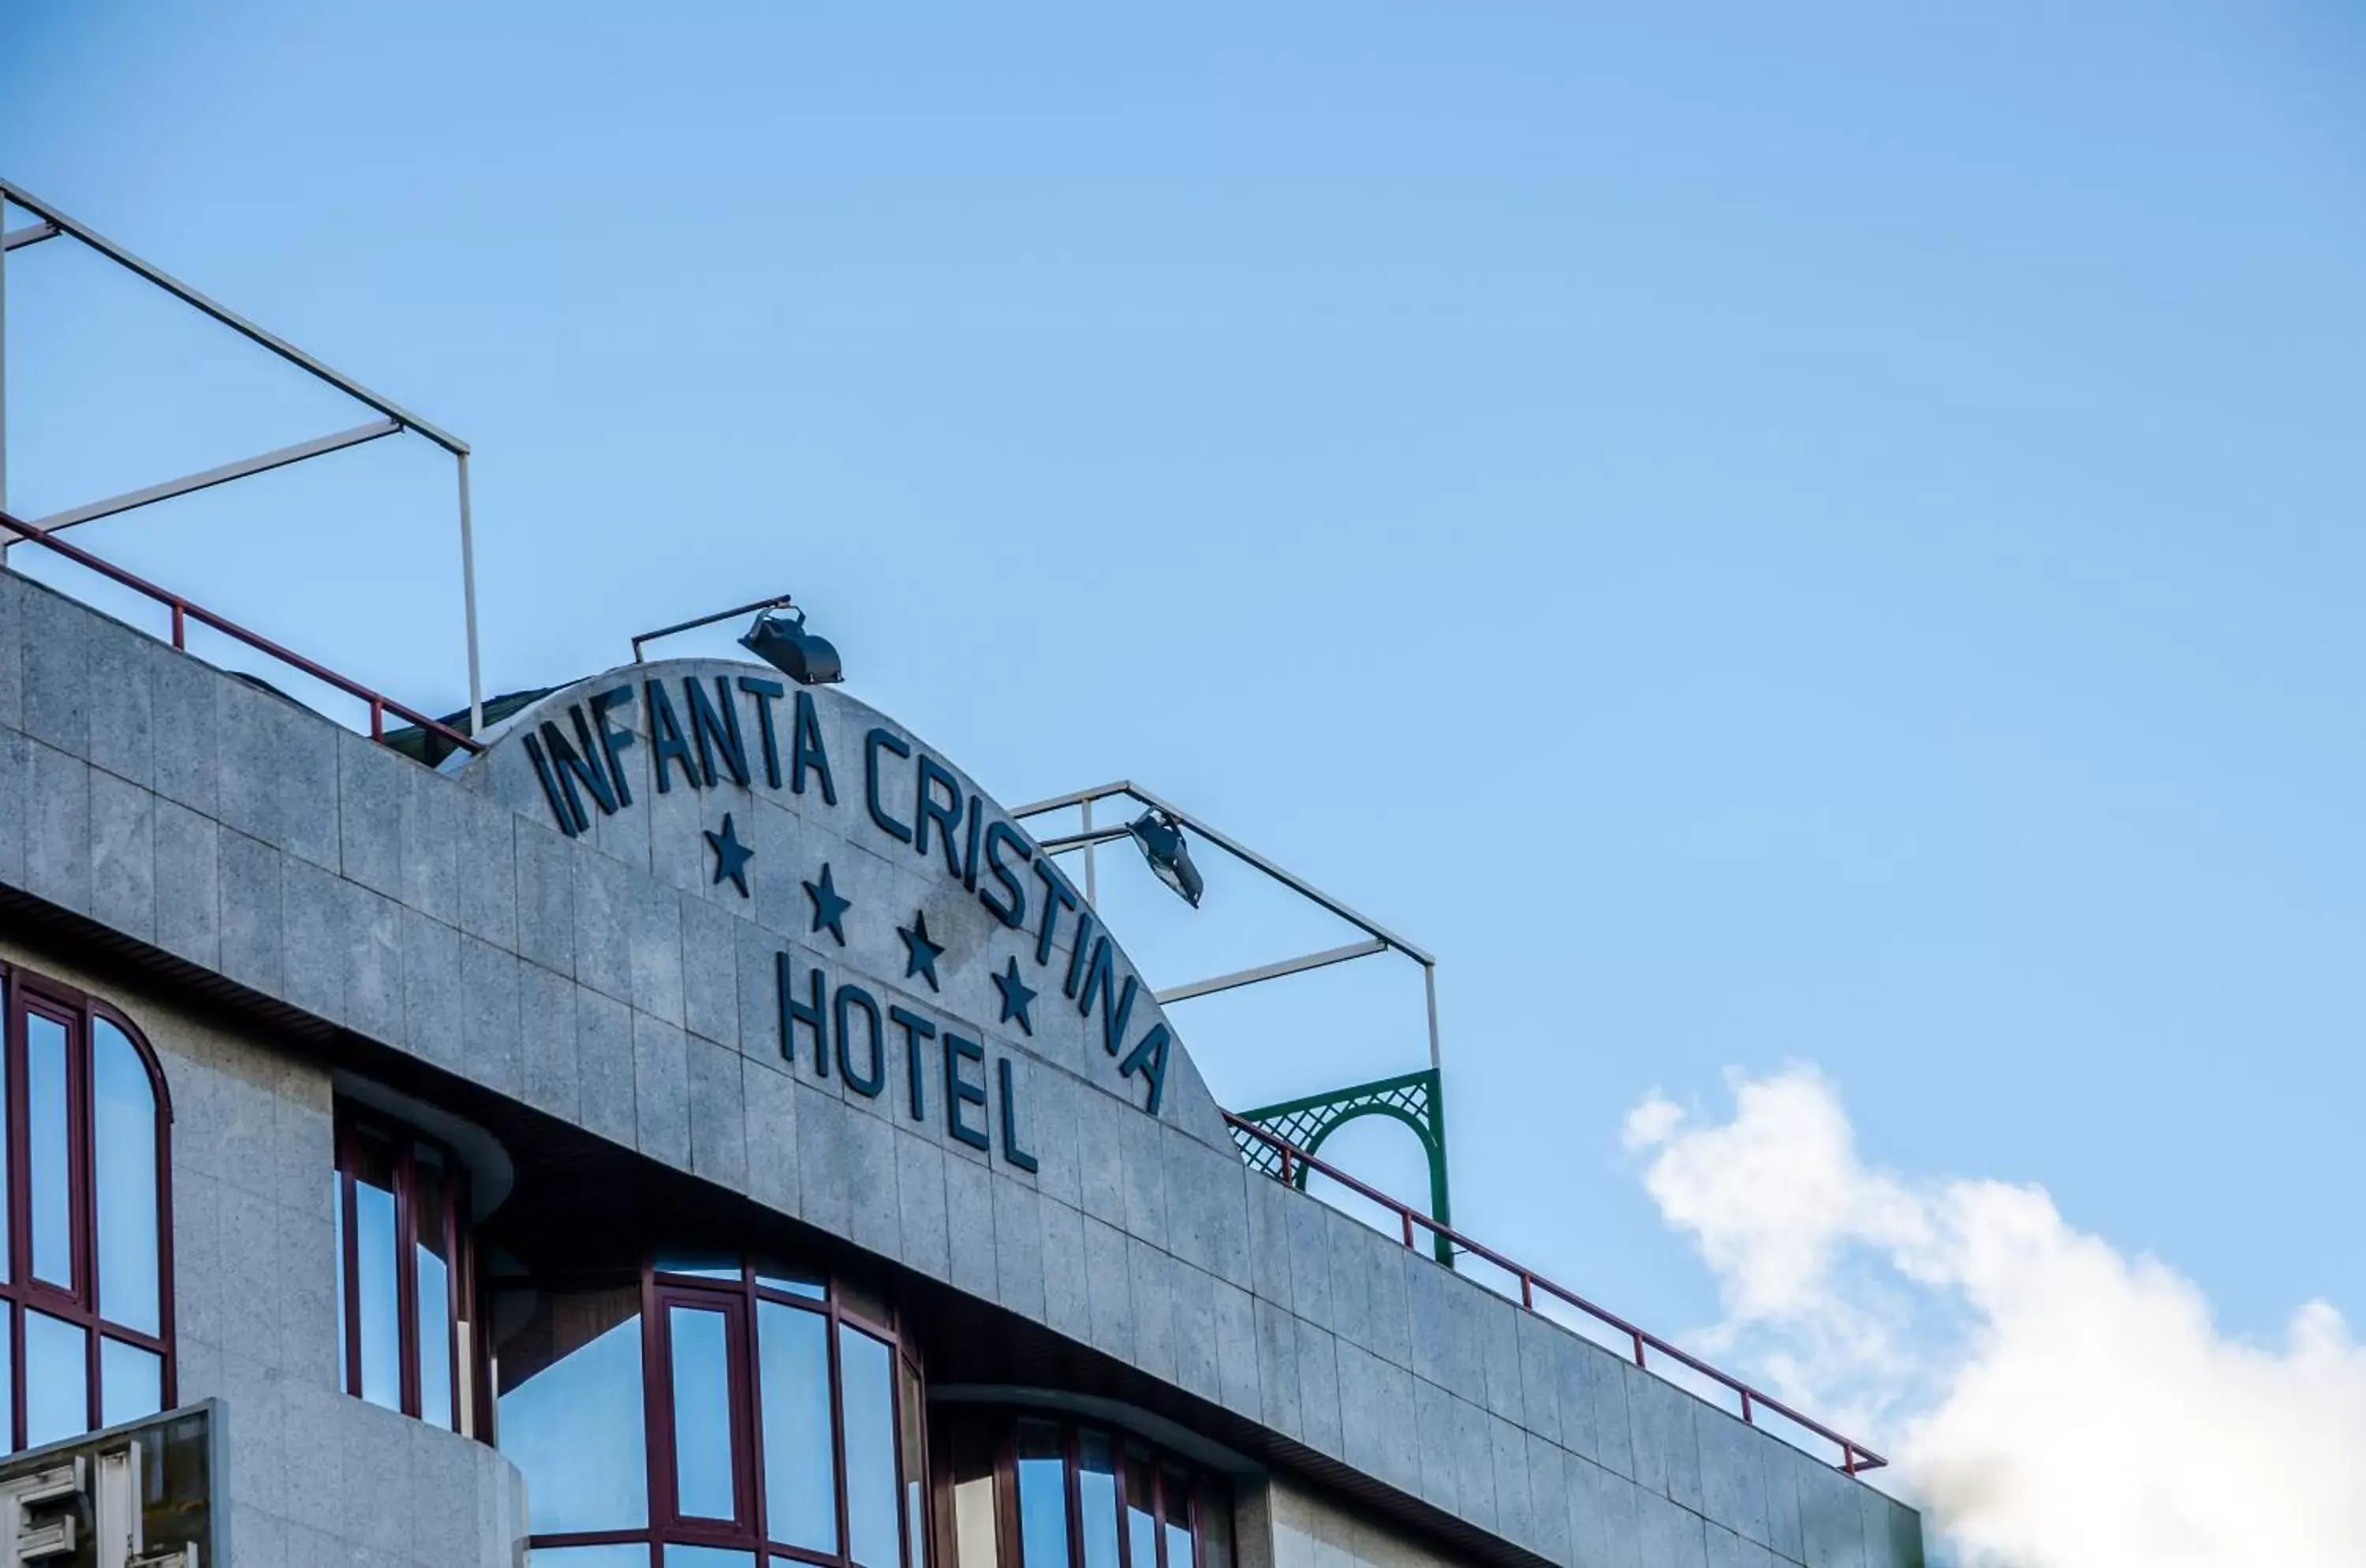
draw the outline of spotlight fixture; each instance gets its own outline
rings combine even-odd
[[[828,639],[806,630],[804,611],[794,610],[794,621],[779,618],[769,607],[761,612],[739,642],[745,648],[802,685],[814,685],[841,682],[843,678],[839,654]]]
[[[794,621],[776,618],[773,611],[793,608],[791,597],[783,595],[717,612],[639,635],[631,639],[635,663],[643,661],[643,648],[648,642],[755,611],[760,612],[740,641],[741,646],[805,686],[842,682],[841,661],[833,643],[806,629],[804,611],[796,609]]]
[[[1155,874],[1172,890],[1196,908],[1200,904],[1205,882],[1190,860],[1181,825],[1171,816],[1155,809],[1146,811],[1128,827],[1128,833],[1139,846]]]

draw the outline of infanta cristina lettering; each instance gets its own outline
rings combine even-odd
[[[862,815],[884,852],[912,854],[973,896],[1005,928],[1033,931],[1026,950],[1037,969],[1056,971],[1060,993],[1087,1021],[1098,1014],[1102,1047],[1122,1078],[1141,1080],[1140,1108],[1155,1117],[1162,1103],[1172,1032],[1157,1019],[1128,1042],[1141,985],[1133,974],[1120,975],[1113,945],[1063,874],[1029,837],[937,758],[885,728],[871,727],[862,740]],[[643,704],[655,789],[704,791],[729,784],[804,797],[800,809],[846,810],[812,692],[752,674],[680,677],[680,705],[660,678],[619,684],[566,706],[569,733],[551,717],[521,739],[557,826],[570,837],[589,831],[594,812],[613,817],[636,806],[623,754],[643,739],[617,718]],[[784,950],[776,954],[776,986],[783,1055],[868,1098],[896,1091],[912,1120],[929,1117],[932,1089],[949,1136],[1032,1171],[1011,1061],[988,1053],[960,1021],[885,1003],[853,980],[831,985],[824,972]],[[842,948],[851,900],[839,893],[827,862],[805,886],[814,937],[827,932]],[[1031,988],[1015,957],[993,979],[999,1022],[1033,1034],[1032,1003],[1052,977]],[[746,851],[727,817],[721,832],[705,835],[716,856],[715,881],[732,880],[744,897]],[[915,929],[898,927],[907,953],[907,974],[937,989],[934,944],[918,915]],[[1062,935],[1071,938],[1064,969],[1053,963]]]

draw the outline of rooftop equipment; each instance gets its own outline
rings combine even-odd
[[[362,425],[30,520],[31,529],[51,536],[72,527],[401,433],[412,433],[452,455],[456,466],[458,522],[470,734],[484,728],[470,509],[469,447],[466,442],[370,390],[263,327],[227,308],[15,185],[0,179],[0,211],[10,204],[32,214],[39,222],[0,234],[0,340],[5,340],[6,254],[61,236],[75,241],[380,415]],[[0,512],[7,505],[5,366],[0,367]],[[0,541],[0,562],[24,529],[14,527]]]
[[[635,636],[631,640],[635,663],[643,662],[643,646],[648,642],[755,611],[758,616],[738,641],[741,646],[804,686],[836,683],[843,681],[841,660],[833,643],[806,628],[805,612],[794,606],[791,595],[784,594],[716,612]],[[774,611],[795,609],[794,621],[777,617]]]
[[[841,661],[833,643],[806,629],[804,611],[796,610],[794,622],[781,619],[769,609],[760,613],[747,633],[738,639],[742,646],[802,685],[834,683],[843,681]]]
[[[1158,878],[1195,908],[1200,906],[1204,890],[1204,879],[1192,863],[1179,822],[1172,816],[1147,809],[1127,829]]]

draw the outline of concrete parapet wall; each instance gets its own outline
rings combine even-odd
[[[1343,1508],[1304,1487],[1276,1479],[1242,1489],[1234,1524],[1241,1568],[1462,1568],[1466,1559],[1368,1513]],[[1574,1562],[1615,1568],[1766,1568],[1798,1560],[1656,1495],[1636,1489],[1626,1497],[1612,1490],[1607,1472],[1573,1482],[1569,1495]],[[1812,1562],[1823,1565],[1920,1562],[1919,1544],[1894,1540],[1895,1522],[1881,1510],[1850,1501],[1840,1512],[1815,1519]]]

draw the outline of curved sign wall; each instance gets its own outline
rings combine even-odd
[[[1031,1171],[1030,1110],[1013,1055],[1042,1060],[1229,1150],[1222,1118],[1145,982],[1051,857],[969,778],[905,728],[836,688],[796,688],[765,666],[685,659],[621,668],[552,694],[495,731],[461,776],[522,811],[758,924],[777,940],[772,963],[780,1049],[798,1073],[839,1079],[848,1092],[891,1100],[897,1114],[941,1123],[945,1136]]]

